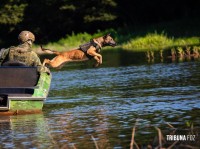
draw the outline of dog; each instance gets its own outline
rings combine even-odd
[[[112,38],[110,34],[105,34],[107,35],[103,36],[89,40],[91,41],[87,43],[79,46],[79,48],[68,51],[60,52],[47,49],[46,49],[41,46],[42,51],[44,51],[51,54],[55,54],[58,55],[51,60],[47,59],[44,59],[43,64],[44,67],[47,64],[51,66],[53,68],[58,68],[58,69],[62,68],[63,65],[68,62],[80,61],[84,61],[92,59],[94,59],[96,60],[96,64],[93,66],[98,67],[101,63],[102,65],[102,56],[103,55],[99,54],[102,47],[108,46],[112,46],[113,47],[117,45],[113,38]]]

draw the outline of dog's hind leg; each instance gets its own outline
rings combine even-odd
[[[58,63],[52,60],[45,59],[45,62],[44,60],[43,65],[47,64],[51,66],[52,68],[56,68],[61,67],[59,66],[63,63]]]
[[[45,66],[47,62],[48,65],[50,61],[49,59],[48,59],[44,59],[43,64],[41,65]]]
[[[70,61],[70,59],[63,58],[62,56],[58,56],[54,57],[52,60],[46,59],[44,60],[43,65],[48,64],[53,68],[59,68],[61,65],[61,68],[63,64]]]

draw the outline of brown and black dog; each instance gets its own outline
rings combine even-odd
[[[111,34],[107,34],[107,35],[97,38],[91,39],[91,41],[85,44],[79,46],[79,48],[68,51],[62,52],[55,51],[47,49],[41,47],[42,50],[48,52],[46,53],[54,54],[58,55],[51,60],[47,59],[44,59],[43,64],[44,67],[46,65],[44,64],[49,64],[51,67],[56,68],[61,68],[64,64],[68,62],[79,61],[84,61],[89,60],[93,58],[95,59],[97,63],[96,62],[95,67],[98,67],[101,63],[102,65],[102,55],[99,54],[102,47],[108,46],[112,46],[112,47],[116,46],[116,43],[110,35]]]

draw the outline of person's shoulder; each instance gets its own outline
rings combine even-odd
[[[31,55],[36,56],[38,57],[37,53],[34,51],[32,50],[30,51]]]
[[[11,46],[7,49],[15,49],[17,47],[15,46]]]

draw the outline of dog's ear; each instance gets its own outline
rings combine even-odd
[[[102,37],[105,39],[112,34],[110,33],[107,34]]]

